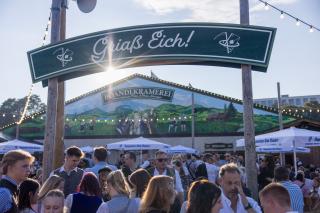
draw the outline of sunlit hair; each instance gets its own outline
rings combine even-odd
[[[9,165],[10,166],[13,166],[16,162],[24,160],[26,160],[26,159],[30,161],[30,165],[34,160],[34,158],[30,153],[23,150],[13,150],[8,152],[3,156],[1,163],[2,173],[3,175],[7,174]]]
[[[125,179],[121,171],[119,170],[115,170],[117,171],[112,171],[112,172],[108,174],[107,179],[107,184],[112,186],[119,194],[121,194],[129,196],[129,188],[126,183],[125,180]]]
[[[61,202],[62,206],[62,210],[64,207],[63,208],[64,204],[64,194],[61,190],[55,189],[54,190],[50,190],[45,196],[43,200],[43,203],[42,204],[44,205],[47,198],[52,197],[59,198]],[[63,211],[60,213],[64,212],[66,211]]]
[[[95,158],[99,161],[106,161],[108,154],[107,149],[105,147],[99,146],[101,147],[96,147],[94,148],[94,152],[93,154]]]
[[[155,176],[151,179],[143,196],[140,203],[140,208],[139,213],[146,213],[152,210],[159,210],[167,212],[169,212],[170,206],[173,199],[175,195],[174,186],[173,188],[174,182],[173,178],[166,176],[161,175],[159,176]]]
[[[129,182],[135,187],[136,191],[136,197],[140,197],[141,198],[146,189],[151,178],[150,174],[144,169],[138,169],[129,176]]]
[[[221,195],[221,191],[219,187],[212,183],[207,180],[198,180],[200,181],[193,182],[191,185],[188,195],[188,200],[187,213],[209,212],[210,212],[212,207],[216,204],[218,200]]]
[[[64,182],[64,180],[63,178],[56,175],[52,175],[45,181],[39,191],[38,195],[38,199],[41,200],[45,197],[45,196],[50,190],[57,189],[59,185],[63,182]]]
[[[158,150],[155,154],[155,158],[157,158],[157,156],[165,154],[166,155],[168,154],[162,150]]]
[[[286,188],[281,185],[282,184],[274,183],[270,183],[261,190],[259,194],[261,200],[262,197],[265,198],[271,199],[279,205],[287,207],[290,207],[291,205],[290,197],[289,193]]]
[[[84,154],[79,147],[75,146],[70,146],[72,147],[67,148],[65,152],[67,156],[71,157],[74,156],[81,158],[85,157],[84,156]]]
[[[80,183],[79,187],[81,192],[83,192],[86,194],[88,194],[97,196],[101,196],[101,190],[99,182],[95,174],[91,172],[87,172],[89,173],[85,173]]]
[[[231,173],[235,173],[235,172],[239,174],[240,176],[241,174],[241,173],[237,165],[233,163],[229,163],[224,165],[220,168],[219,172],[219,176],[222,177],[224,176],[226,172]]]

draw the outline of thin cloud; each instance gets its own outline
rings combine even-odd
[[[189,0],[135,0],[135,2],[141,5],[145,8],[160,15],[168,15],[178,11],[186,11],[189,15],[184,21],[225,22],[228,23],[239,23],[239,0],[200,0],[202,1]],[[254,13],[263,9],[263,4],[256,0],[250,0],[250,12]],[[287,4],[291,4],[299,0],[270,0],[269,3],[275,5]]]

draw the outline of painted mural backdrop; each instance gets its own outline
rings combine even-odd
[[[130,80],[111,86],[102,91],[91,94],[74,102],[67,104],[65,111],[65,136],[70,138],[101,137],[124,137],[141,135],[158,137],[165,136],[190,136],[191,132],[192,99],[191,101],[192,92],[181,88],[167,85],[139,77],[135,77]],[[194,93],[195,105],[195,135],[240,135],[243,131],[243,122],[242,118],[243,106],[232,102],[198,93]],[[278,126],[278,114],[269,112],[258,109],[254,109],[254,118],[256,134]],[[39,116],[21,125],[20,130],[21,137],[30,138],[43,138],[44,132],[44,118]],[[14,135],[14,128],[4,130],[5,134]],[[289,122],[295,119],[284,116],[284,122]]]

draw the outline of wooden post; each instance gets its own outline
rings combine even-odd
[[[43,165],[43,182],[47,179],[50,173],[53,169],[53,160],[54,149],[56,138],[57,111],[58,93],[58,78],[52,78],[48,80],[48,86],[47,109],[46,117],[45,138],[44,142]],[[52,0],[51,14],[52,18],[51,27],[51,43],[57,43],[60,39],[60,20],[61,0]]]
[[[194,145],[195,141],[195,116],[194,101],[194,94],[192,91],[192,125],[191,129],[192,133],[192,148],[194,148],[195,144]]]
[[[257,171],[256,162],[255,137],[255,133],[253,117],[253,102],[252,87],[251,66],[249,65],[243,64],[241,65],[242,73],[242,77],[243,99],[243,115],[244,129],[245,151],[245,167],[247,179],[247,187],[251,190],[254,199],[258,200],[258,194]],[[249,25],[249,5],[248,0],[240,0],[240,24],[245,25]]]
[[[17,121],[16,124],[16,137],[14,138],[18,139],[19,139],[19,137],[20,125]]]
[[[282,130],[283,128],[282,110],[282,108],[281,94],[280,89],[280,84],[281,83],[277,82],[277,86],[278,100],[278,108],[279,124],[279,129]],[[285,153],[280,153],[280,161],[282,166],[286,165],[285,164]]]
[[[58,92],[57,113],[57,117],[56,122],[57,120],[56,131],[56,139],[54,148],[53,167],[55,169],[59,167],[63,164],[64,160],[64,118],[65,90],[65,82],[63,81],[59,81],[58,84]],[[67,7],[66,3],[68,3],[64,0],[62,2],[61,8],[60,29],[60,41],[61,41],[65,40],[66,28],[66,11]]]

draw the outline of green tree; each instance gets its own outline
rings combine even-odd
[[[20,99],[10,98],[6,100],[1,104],[0,109],[0,126],[3,126],[17,121],[20,119],[24,109],[27,99],[27,97],[24,97]],[[29,103],[27,109],[26,115],[30,115],[34,113],[42,111],[46,109],[46,105],[43,103],[38,95],[33,94],[30,97]]]

